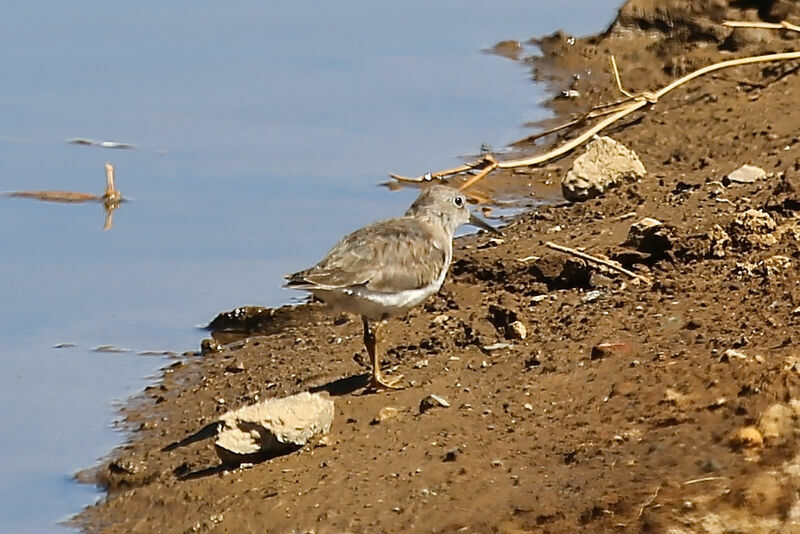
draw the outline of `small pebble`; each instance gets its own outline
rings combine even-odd
[[[424,413],[432,408],[441,407],[445,408],[450,407],[450,403],[444,398],[434,394],[430,394],[422,399],[420,403],[419,408],[420,413]]]

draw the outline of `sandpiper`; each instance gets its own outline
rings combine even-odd
[[[403,376],[388,381],[382,376],[377,348],[378,332],[388,319],[406,312],[438,291],[442,285],[452,259],[452,241],[455,230],[462,225],[468,223],[496,233],[500,233],[470,212],[464,194],[453,188],[441,185],[424,188],[404,216],[376,222],[357,230],[340,240],[319,263],[308,269],[286,276],[287,282],[284,287],[307,290],[334,308],[362,316],[364,343],[372,363],[372,376],[368,389],[395,388]]]

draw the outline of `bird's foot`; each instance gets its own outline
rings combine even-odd
[[[383,390],[397,390],[404,389],[404,386],[399,384],[403,380],[403,375],[398,376],[390,379],[386,379],[381,375],[373,375],[366,387],[366,392],[375,392]]]

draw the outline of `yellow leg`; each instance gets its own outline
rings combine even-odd
[[[372,376],[370,382],[367,387],[368,390],[395,389],[402,389],[402,386],[397,385],[399,381],[403,378],[402,375],[391,380],[385,380],[382,375],[380,368],[380,359],[377,350],[378,331],[385,325],[385,321],[379,321],[374,327],[370,327],[368,319],[363,317],[364,338],[364,342],[372,364]]]

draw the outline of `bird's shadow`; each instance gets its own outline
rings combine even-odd
[[[309,388],[309,393],[315,393],[326,392],[332,396],[340,396],[350,394],[359,389],[367,388],[371,376],[368,372],[360,375],[355,375],[338,379],[322,385]]]

